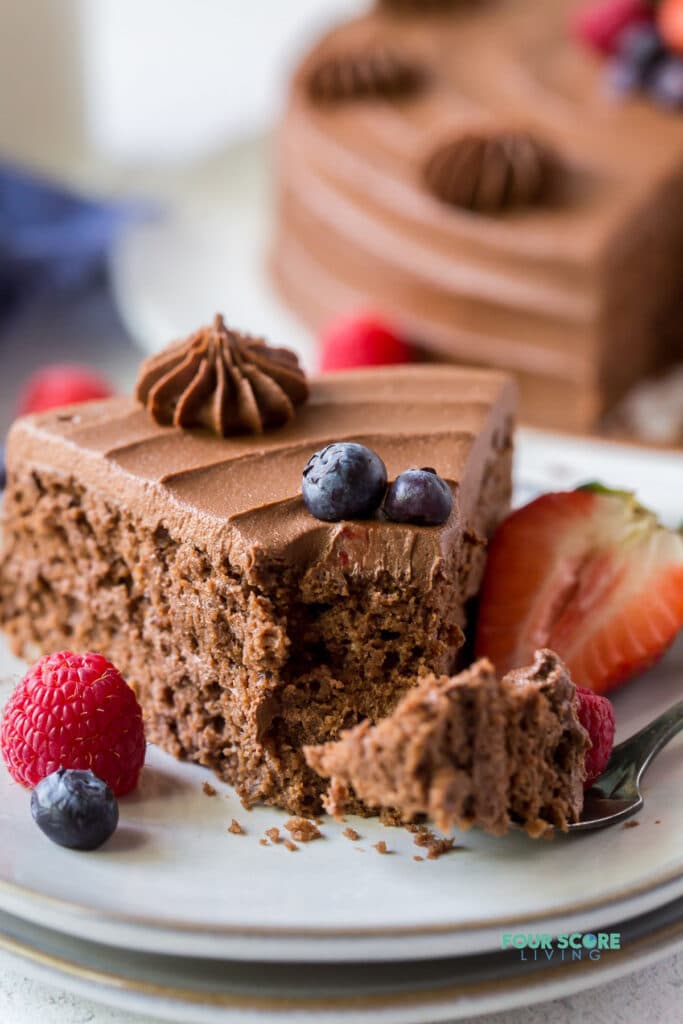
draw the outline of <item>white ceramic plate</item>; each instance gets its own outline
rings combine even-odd
[[[229,788],[221,785],[215,799],[202,794],[203,769],[177,763],[151,746],[139,793],[122,802],[122,827],[106,848],[95,854],[76,854],[51,845],[31,822],[27,794],[0,771],[0,908],[27,920],[99,942],[154,952],[239,959],[341,961],[409,959],[470,954],[499,949],[503,931],[595,930],[610,920],[645,913],[683,894],[683,734],[661,753],[647,776],[647,801],[639,828],[610,830],[552,842],[534,842],[519,833],[497,840],[475,832],[461,838],[464,849],[434,862],[414,863],[412,837],[402,829],[385,829],[375,821],[353,821],[363,839],[355,845],[342,836],[342,827],[326,820],[323,840],[290,853],[281,846],[260,847],[258,840],[269,826],[282,826],[287,815],[264,807],[246,814]],[[563,446],[540,435],[524,435],[520,446],[518,486],[525,497],[536,489],[570,485],[587,476],[614,482],[642,481],[641,495],[673,521],[682,511],[670,482],[683,471],[683,457],[625,451],[617,446],[566,442]],[[683,642],[659,666],[615,696],[619,736],[623,738],[675,702],[683,690]],[[22,668],[0,652],[0,677],[9,677],[4,696]],[[247,828],[247,836],[231,836],[225,830],[233,815]],[[380,857],[372,845],[383,838],[394,853]]]
[[[472,953],[500,948],[503,931],[592,931],[615,919],[645,912],[683,895],[683,817],[680,813],[683,760],[683,734],[660,755],[648,773],[646,808],[639,828],[618,828],[552,843],[534,842],[519,834],[496,840],[474,832],[461,840],[465,849],[434,862],[415,863],[412,837],[402,829],[386,829],[376,821],[353,821],[362,838],[356,845],[343,838],[340,825],[325,821],[325,839],[290,853],[282,847],[263,847],[257,842],[268,826],[282,826],[287,816],[265,807],[246,814],[226,785],[211,799],[202,792],[205,770],[178,763],[151,747],[138,793],[122,803],[122,825],[113,841],[97,854],[77,854],[51,845],[31,822],[28,794],[0,772],[0,908],[35,923],[95,941],[156,952],[278,961],[380,961]],[[522,491],[573,483],[588,461],[591,475],[618,482],[625,453],[612,444],[560,449],[542,436],[523,438],[518,463]],[[627,736],[679,699],[683,677],[683,642],[655,669],[614,697],[619,736]],[[671,500],[671,473],[651,473],[651,455],[633,452],[627,463],[634,479],[645,480],[646,499],[676,515]],[[24,669],[0,647],[1,699]],[[247,836],[228,836],[225,828],[234,815],[246,826]],[[380,857],[372,846],[382,838],[393,852]],[[680,461],[668,470],[681,470]]]
[[[648,774],[647,805],[640,826],[539,843],[517,834],[498,840],[474,832],[461,839],[465,849],[434,862],[414,863],[412,838],[405,830],[385,829],[375,821],[352,821],[363,838],[357,845],[342,836],[340,825],[325,821],[325,839],[290,853],[281,846],[260,847],[258,839],[268,827],[283,825],[286,815],[266,808],[245,813],[228,787],[219,787],[218,797],[208,798],[200,788],[207,775],[199,768],[179,764],[152,747],[138,794],[122,803],[121,827],[111,842],[98,854],[77,854],[51,845],[31,822],[27,794],[3,772],[0,776],[0,908],[31,921],[95,941],[156,952],[242,959],[344,961],[407,959],[466,954],[499,948],[505,931],[595,931],[612,919],[643,913],[683,894],[683,816],[680,811],[683,764],[683,736],[662,753]],[[619,696],[616,707],[622,733],[627,733],[670,704],[680,692],[681,650],[658,670]],[[225,831],[233,815],[246,827],[248,835],[234,837]],[[383,838],[394,853],[380,857],[371,845]]]
[[[74,939],[0,913],[0,950],[19,961],[22,970],[36,979],[122,1009],[189,1024],[207,1024],[252,1021],[265,1024],[313,1019],[331,1024],[359,1024],[366,1021],[400,1024],[458,1020],[557,998],[605,984],[683,948],[683,901],[628,922],[617,922],[609,929],[620,932],[622,950],[605,953],[599,961],[522,962],[517,954],[485,954],[473,957],[412,963],[353,965],[288,964],[264,965],[141,954]]]

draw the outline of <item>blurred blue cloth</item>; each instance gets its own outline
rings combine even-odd
[[[74,289],[85,283],[104,267],[105,256],[120,227],[137,214],[132,203],[102,202],[83,197],[60,185],[18,168],[0,164],[0,332],[8,315],[19,305],[40,291],[48,289]]]

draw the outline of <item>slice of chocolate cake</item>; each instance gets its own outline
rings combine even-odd
[[[504,834],[512,824],[519,824],[534,838],[578,820],[582,808],[585,755],[591,743],[578,718],[574,685],[558,656],[549,650],[537,651],[533,665],[498,678],[490,662],[482,660],[454,678],[427,676],[401,700],[394,712],[374,726],[368,720],[343,735],[339,741],[305,749],[307,763],[321,775],[332,780],[325,805],[336,815],[357,797],[370,806],[395,809],[404,820],[427,814],[442,829],[480,827],[495,835]]]
[[[326,742],[365,718],[375,722],[390,712],[420,674],[452,671],[463,637],[466,603],[479,591],[487,539],[509,505],[514,390],[507,378],[493,373],[431,366],[388,368],[340,374],[312,381],[308,403],[295,358],[248,340],[236,346],[220,324],[149,363],[138,391],[156,418],[134,399],[118,398],[19,420],[10,433],[0,569],[0,617],[16,653],[95,649],[108,655],[135,685],[147,717],[149,738],[172,753],[207,765],[236,787],[245,802],[265,801],[301,813],[318,810],[324,784],[304,762],[302,745]],[[454,508],[446,524],[430,527],[388,522],[379,515],[364,521],[320,522],[306,510],[301,497],[302,471],[314,451],[340,439],[358,441],[374,449],[385,462],[390,479],[412,466],[433,466],[452,488]]]

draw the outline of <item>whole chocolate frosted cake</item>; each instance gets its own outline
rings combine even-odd
[[[278,287],[295,310],[316,329],[340,313],[371,307],[388,312],[425,351],[463,363],[487,364],[515,373],[520,385],[522,416],[534,424],[576,430],[593,429],[639,381],[683,360],[683,122],[681,112],[661,109],[643,94],[618,100],[607,94],[601,63],[570,37],[568,23],[578,4],[569,0],[470,0],[436,3],[387,0],[366,16],[334,28],[305,58],[295,75],[279,136],[278,209],[272,268]]]
[[[306,382],[294,356],[228,330],[220,321],[144,365],[136,398],[116,398],[21,419],[13,427],[8,444],[0,580],[0,619],[16,652],[27,656],[66,648],[104,651],[135,685],[147,719],[148,737],[173,754],[207,765],[235,786],[246,804],[262,800],[300,813],[318,811],[324,783],[305,763],[302,747],[334,739],[345,729],[366,718],[374,722],[388,713],[422,673],[451,671],[463,642],[467,602],[479,591],[489,537],[509,504],[514,387],[504,376],[491,372],[425,365],[339,374]],[[383,459],[391,479],[411,466],[434,466],[452,492],[452,512],[438,527],[390,521],[380,515],[331,523],[314,518],[301,500],[302,473],[310,456],[333,441],[360,441]]]

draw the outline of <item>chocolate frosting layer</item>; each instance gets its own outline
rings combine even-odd
[[[364,567],[411,579],[417,574],[432,577],[446,551],[471,520],[488,460],[509,443],[515,401],[513,384],[501,374],[428,365],[336,373],[313,381],[309,400],[285,428],[266,434],[223,438],[155,423],[134,399],[118,398],[21,419],[12,428],[8,446],[8,468],[25,461],[68,476],[133,509],[153,530],[160,526],[177,536],[191,536],[215,558],[224,558],[246,570],[262,557],[307,565],[327,559],[334,563],[350,558]],[[328,524],[314,519],[305,509],[299,492],[304,464],[315,451],[334,440],[355,440],[376,450],[385,461],[391,479],[410,466],[433,465],[452,487],[455,505],[449,521],[441,527],[423,527],[375,521]]]

